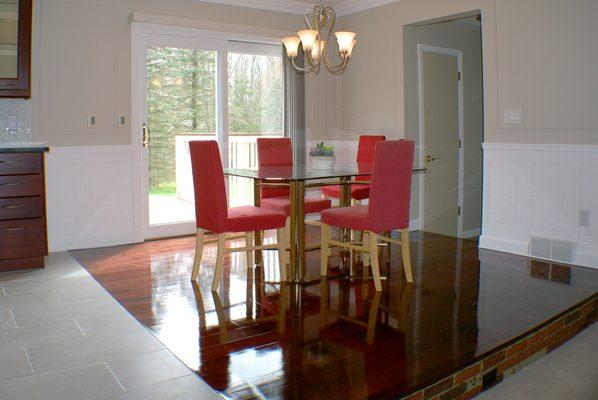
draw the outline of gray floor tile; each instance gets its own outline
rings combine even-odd
[[[113,371],[117,378],[126,390],[134,390],[160,382],[192,374],[193,372],[188,368],[166,349],[160,351],[138,355],[139,356],[118,359],[107,362],[108,367]]]
[[[76,318],[75,321],[85,337],[106,336],[115,336],[129,334],[139,332],[147,332],[146,328],[139,323],[133,316],[123,311],[97,317],[86,317]]]
[[[535,362],[527,366],[517,373],[507,378],[501,383],[476,397],[481,400],[500,400],[505,399],[534,400],[538,399],[549,400],[585,400],[598,398],[598,350],[598,323],[594,323],[567,343]]]
[[[87,300],[110,296],[93,278],[90,278],[83,282],[79,282],[75,285],[67,284],[69,285],[62,284],[55,289],[56,293],[61,300],[66,303]],[[60,282],[64,284],[64,281]]]
[[[67,342],[45,347],[28,349],[29,358],[36,374],[74,367],[87,364],[107,361],[122,357],[128,357],[163,349],[162,345],[157,339],[147,332],[138,332],[129,335],[107,336],[99,336],[75,342]]]
[[[117,393],[123,390],[105,364],[95,364],[69,370],[15,379],[0,385],[0,399],[15,400],[82,400]]]
[[[25,349],[7,349],[5,350],[0,350],[0,384],[3,381],[15,378],[23,377],[34,374],[29,363]]]
[[[97,286],[97,282],[89,275],[80,275],[72,278],[49,279],[39,278],[34,279],[18,280],[3,283],[4,289],[7,295],[11,295],[41,292],[55,289],[60,298],[59,290],[71,289],[94,284]]]
[[[95,399],[94,400],[193,400],[221,400],[223,399],[202,380],[194,374],[183,377],[158,383],[146,388],[133,391],[124,392]]]
[[[0,311],[0,331],[11,328],[14,328],[15,326],[11,313],[12,312],[4,310],[6,311]]]
[[[15,310],[32,307],[40,305],[48,306],[53,305],[58,305],[62,304],[56,293],[53,290],[43,291],[44,292],[19,294],[10,296],[6,296],[0,297],[0,311]]]
[[[58,303],[52,302],[49,304],[42,304],[14,310],[13,312],[17,326],[30,326],[39,324],[72,320],[72,319],[85,316],[90,317],[97,317],[114,313],[124,312],[121,307],[115,300],[108,296],[100,298],[72,303],[63,303],[56,297]],[[0,302],[4,299],[0,298]]]
[[[52,346],[62,343],[73,343],[83,340],[84,338],[80,331],[73,321],[62,322],[38,325],[27,327],[19,327],[0,331],[0,346],[3,348],[21,348],[28,349]]]

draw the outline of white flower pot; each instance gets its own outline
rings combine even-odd
[[[321,169],[319,170],[328,169],[333,169],[334,167],[335,160],[335,156],[310,156],[311,166],[312,169]]]

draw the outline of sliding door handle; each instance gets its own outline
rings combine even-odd
[[[149,128],[146,123],[143,123],[142,128],[142,146],[144,147],[148,147],[149,144],[151,139],[151,133]]]

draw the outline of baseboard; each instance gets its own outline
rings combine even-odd
[[[504,252],[529,257],[528,250],[529,243],[494,237],[490,237],[487,235],[481,235],[479,241],[479,248],[490,250]],[[597,269],[598,269],[598,254],[586,251],[578,251],[572,264],[575,265]],[[564,264],[568,264],[547,259],[546,261]]]
[[[475,237],[480,236],[481,232],[481,228],[478,228],[469,230],[463,232],[461,236],[463,238],[471,238]]]

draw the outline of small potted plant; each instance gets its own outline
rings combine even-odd
[[[311,169],[333,169],[335,160],[334,151],[334,146],[325,146],[323,141],[319,143],[317,143],[315,147],[311,147],[309,152],[311,164]]]

